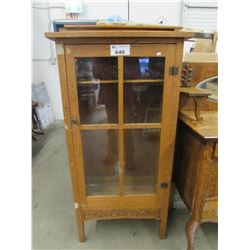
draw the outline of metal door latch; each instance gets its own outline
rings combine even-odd
[[[160,187],[164,189],[166,189],[168,187],[168,183],[161,183]]]
[[[73,124],[77,124],[77,118],[76,117],[72,117],[71,121],[72,123]]]

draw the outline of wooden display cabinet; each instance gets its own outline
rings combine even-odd
[[[193,33],[181,31],[179,27],[153,26],[141,26],[95,25],[91,26],[79,25],[64,25],[59,31],[46,33],[46,37],[56,42],[56,48],[60,77],[66,135],[77,222],[80,241],[84,241],[84,221],[91,220],[134,218],[156,219],[160,221],[160,239],[165,238],[168,211],[177,118],[179,98],[180,76],[183,52],[183,42],[186,37],[192,37]]]

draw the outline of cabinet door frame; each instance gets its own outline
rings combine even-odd
[[[123,58],[119,56],[118,59],[118,124],[82,125],[72,124],[72,132],[76,167],[78,178],[78,188],[79,198],[83,207],[105,207],[109,206],[110,202],[115,206],[120,207],[133,207],[166,208],[167,211],[171,181],[173,154],[175,142],[175,137],[179,97],[179,76],[174,76],[169,73],[169,68],[176,64],[176,62],[181,61],[180,55],[182,55],[182,41],[175,44],[131,44],[131,56],[138,57],[157,57],[157,55],[165,58],[164,81],[162,107],[162,118],[160,124],[147,124],[146,127],[151,128],[161,128],[160,136],[159,161],[157,181],[157,190],[155,194],[124,195],[121,191],[122,195],[86,196],[84,168],[83,147],[81,140],[81,130],[100,129],[119,129],[119,146],[123,147],[118,150],[123,154],[118,158],[123,160],[120,173],[124,173],[124,154],[123,150],[124,144],[124,129],[135,128],[146,128],[140,124],[123,124],[123,91]],[[72,117],[76,117],[80,122],[78,103],[77,87],[76,86],[75,57],[110,57],[110,44],[99,44],[97,45],[65,45],[68,86],[68,94],[70,105],[70,112]],[[124,188],[124,174],[120,179],[120,190],[122,191],[121,184]],[[168,183],[168,188],[162,188],[160,183]]]

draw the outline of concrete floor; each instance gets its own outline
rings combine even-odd
[[[166,240],[159,240],[158,235],[158,222],[153,220],[118,220],[96,221],[89,221],[85,223],[86,242],[82,243],[78,242],[74,209],[68,165],[64,128],[62,122],[54,122],[46,132],[45,136],[33,144],[33,188],[33,203],[33,249],[169,249],[173,250],[180,249],[186,249],[186,238],[184,228],[185,223],[189,217],[189,213],[184,206],[178,206],[170,213]],[[204,223],[198,228],[195,235],[196,249],[217,249],[218,233],[218,229],[217,224]]]

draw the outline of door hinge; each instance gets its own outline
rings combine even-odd
[[[171,75],[178,75],[179,68],[175,66],[171,66],[173,67],[170,67],[169,72]]]

